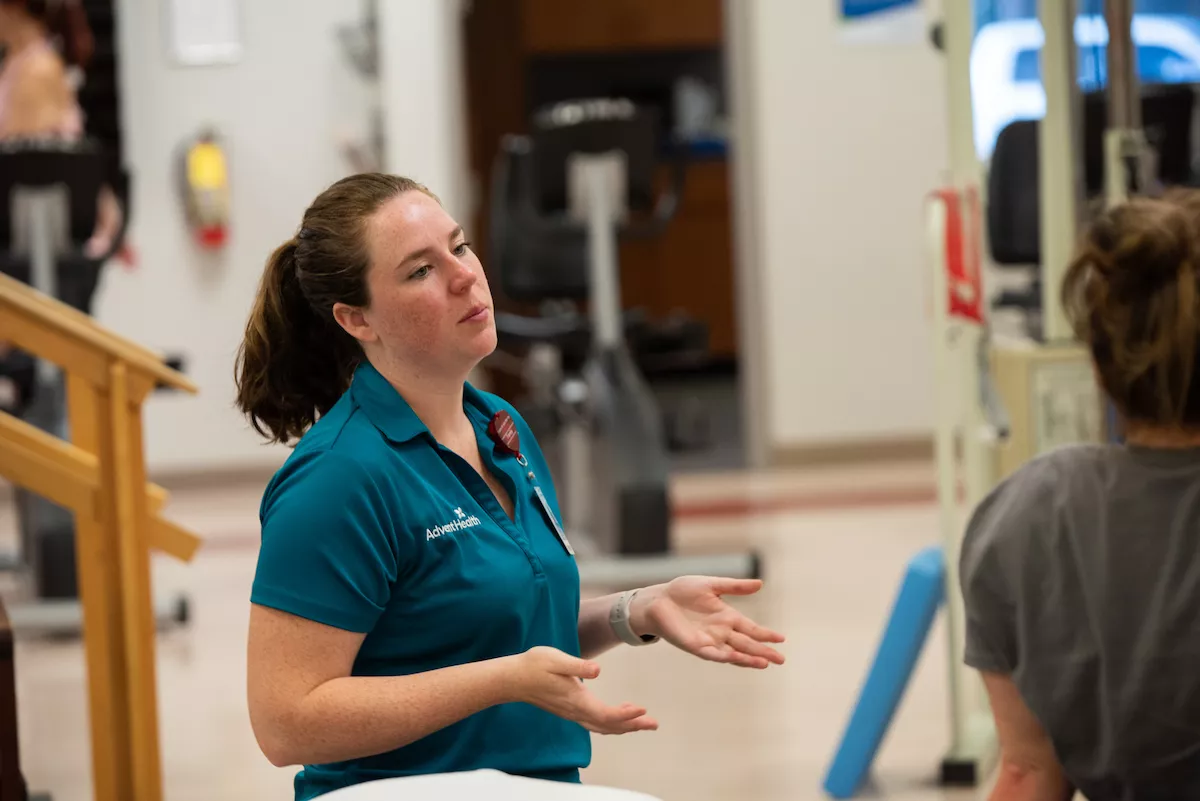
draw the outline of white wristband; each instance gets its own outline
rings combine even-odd
[[[652,635],[638,635],[633,629],[630,622],[630,605],[639,590],[631,590],[623,593],[615,600],[610,611],[609,622],[617,636],[624,642],[630,645],[639,646],[648,645],[658,641],[659,637]]]

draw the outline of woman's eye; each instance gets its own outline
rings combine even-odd
[[[461,256],[465,254],[471,243],[465,241],[456,246],[453,252],[454,252],[456,256]]]
[[[431,267],[426,265],[419,268],[410,274],[410,278],[422,278],[426,276],[430,271]]]

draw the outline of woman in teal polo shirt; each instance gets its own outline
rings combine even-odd
[[[574,782],[590,760],[590,732],[614,734],[654,729],[658,725],[640,705],[606,705],[582,681],[599,675],[593,658],[623,641],[638,646],[661,639],[704,659],[759,669],[784,660],[770,644],[784,639],[733,610],[721,596],[756,593],[760,581],[697,577],[581,602],[579,576],[570,543],[562,532],[555,488],[542,453],[524,421],[508,403],[469,384],[467,374],[497,346],[492,301],[482,268],[459,227],[425,187],[404,178],[366,173],[343,179],[324,191],[306,211],[298,235],[275,250],[266,267],[237,360],[238,405],[258,431],[273,442],[300,441],[267,488],[261,506],[262,542],[252,591],[248,649],[248,696],[252,726],[264,754],[276,765],[303,765],[295,781],[296,798],[305,800],[353,783],[396,776],[490,768],[517,775]]]

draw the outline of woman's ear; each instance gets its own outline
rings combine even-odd
[[[341,328],[357,340],[364,343],[376,341],[377,336],[373,329],[367,321],[362,310],[344,303],[335,303],[332,312],[335,320]]]

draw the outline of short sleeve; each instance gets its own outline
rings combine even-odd
[[[348,631],[368,633],[388,603],[392,586],[398,574],[399,556],[385,495],[366,465],[334,452],[322,452],[302,462],[272,483],[262,505],[262,539],[250,601]]]
[[[1053,506],[1045,495],[1048,488],[1044,462],[1030,462],[1001,483],[979,504],[968,521],[959,558],[959,579],[965,610],[965,664],[978,670],[1008,674],[1016,670],[1021,656],[1018,629],[1021,588],[1037,584],[1033,577],[1021,575],[1031,563],[1029,550],[1050,522],[1047,518]]]

